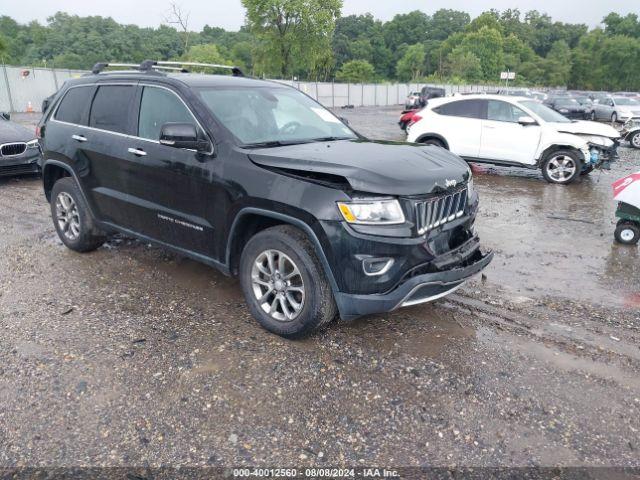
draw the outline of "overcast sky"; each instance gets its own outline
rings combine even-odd
[[[343,15],[371,12],[377,19],[388,20],[398,13],[404,13],[418,9],[430,14],[442,7],[470,12],[473,17],[490,8],[503,9],[518,8],[523,12],[534,9],[547,13],[557,20],[575,23],[585,23],[592,27],[598,25],[604,16],[612,11],[624,14],[640,11],[639,0],[473,0],[344,0]],[[0,15],[8,15],[23,23],[36,19],[44,23],[47,17],[58,11],[62,11],[83,16],[92,15],[110,16],[122,23],[131,23],[143,26],[156,26],[162,23],[169,6],[169,0],[1,0],[3,4]],[[206,24],[222,27],[229,30],[236,30],[244,23],[244,11],[239,0],[177,0],[183,10],[191,12],[190,23],[192,29],[198,31]]]

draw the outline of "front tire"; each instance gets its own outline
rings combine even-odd
[[[613,124],[617,123],[618,119],[617,115],[614,111],[611,116],[611,123]]]
[[[630,144],[633,148],[640,149],[640,130],[636,132],[628,139]]]
[[[596,121],[597,119],[595,111],[591,111],[590,117],[591,121]]]
[[[337,309],[330,285],[312,243],[302,231],[290,225],[283,225],[267,229],[253,236],[247,243],[241,255],[239,273],[241,286],[251,313],[263,327],[271,332],[286,338],[300,338],[331,322],[337,314]]]
[[[63,177],[54,184],[51,194],[51,213],[57,233],[62,242],[70,249],[81,253],[93,251],[101,246],[106,240],[105,234],[95,226],[95,222],[75,181],[70,177]]]
[[[637,224],[627,220],[620,220],[617,225],[614,235],[617,242],[626,245],[634,245],[638,243],[640,239],[640,228]]]
[[[557,184],[567,185],[573,182],[579,177],[582,170],[582,164],[577,153],[571,150],[556,150],[547,155],[541,166],[543,176],[547,182]]]

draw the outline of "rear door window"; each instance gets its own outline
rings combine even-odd
[[[91,100],[91,96],[94,90],[92,85],[83,87],[75,87],[68,90],[61,102],[55,114],[55,119],[61,121],[79,125],[86,125],[86,114]]]
[[[138,126],[138,136],[142,138],[159,141],[161,126],[166,123],[188,123],[195,124],[194,119],[189,110],[176,94],[163,88],[151,87],[144,87],[140,108]]]
[[[451,116],[480,119],[484,118],[485,107],[486,101],[484,100],[473,99],[471,100],[464,100],[451,102],[432,109],[440,115]]]
[[[136,87],[132,85],[108,85],[99,87],[94,98],[89,118],[89,126],[95,128],[120,133],[130,133],[130,116],[131,108],[135,95]]]

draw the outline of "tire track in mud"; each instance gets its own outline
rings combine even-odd
[[[640,365],[640,349],[638,345],[637,331],[623,332],[598,322],[599,312],[595,312],[596,318],[568,317],[546,307],[537,305],[527,305],[528,311],[524,313],[518,311],[514,305],[494,306],[487,300],[479,300],[460,292],[448,297],[442,306],[461,312],[467,318],[489,327],[496,334],[506,340],[505,347],[550,363],[558,369],[594,376],[606,381],[613,381],[623,387],[633,389],[640,393],[640,381],[636,373]]]

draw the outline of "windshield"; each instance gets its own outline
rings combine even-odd
[[[520,104],[525,107],[531,111],[545,122],[569,123],[572,121],[548,107],[540,103],[532,101],[521,101]]]
[[[616,97],[614,100],[617,105],[623,105],[636,106],[640,105],[640,102],[632,98],[620,97]]]
[[[202,99],[217,119],[244,145],[271,143],[278,144],[301,143],[332,139],[354,139],[358,137],[333,114],[305,95],[293,88],[281,87],[235,87],[205,87],[197,89]]]
[[[562,99],[558,99],[554,102],[558,105],[568,105],[566,106],[573,105],[578,104],[578,103],[575,99],[571,98],[560,98]]]

